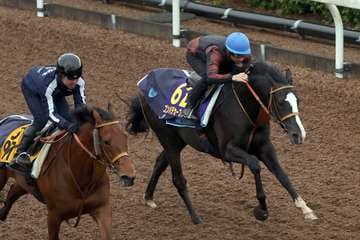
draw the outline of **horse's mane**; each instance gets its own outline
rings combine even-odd
[[[95,120],[93,116],[93,111],[94,111],[98,112],[101,118],[106,121],[111,121],[113,118],[112,114],[110,113],[109,112],[97,107],[92,107],[85,105],[82,106],[77,108],[72,111],[72,118],[81,125],[86,123],[90,123],[93,125],[95,125]]]
[[[253,63],[253,68],[250,75],[250,80],[254,80],[259,77],[261,76],[262,77],[266,75],[269,75],[272,79],[273,80],[278,83],[287,83],[288,80],[286,79],[284,74],[280,72],[280,70],[275,66],[262,61],[257,62]]]

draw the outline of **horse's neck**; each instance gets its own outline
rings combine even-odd
[[[234,86],[236,92],[232,94],[232,95],[236,94],[237,96],[238,97],[234,96],[236,101],[237,109],[241,109],[241,111],[246,111],[246,115],[250,117],[252,121],[256,121],[261,108],[260,104],[254,95],[248,88],[244,83],[244,85],[240,85]],[[256,85],[251,86],[256,93],[262,103],[266,106],[268,105],[268,96],[266,96],[265,92],[262,88],[260,91],[259,86]]]
[[[64,177],[68,178],[72,178],[75,183],[81,188],[87,188],[89,184],[93,184],[97,179],[98,177],[103,175],[106,169],[103,165],[99,163],[88,154],[79,144],[73,136],[69,147],[63,149],[66,150],[58,153],[59,154],[63,154],[63,163],[57,163],[60,164],[66,164],[67,166],[65,172],[63,173]],[[89,124],[84,124],[80,129],[78,136],[81,143],[88,150],[95,155],[92,133],[92,129],[93,127]]]
[[[269,81],[265,81],[263,78],[262,81],[259,81],[255,80],[251,85],[254,90],[259,97],[262,102],[265,106],[268,106],[269,100],[269,95],[271,91],[272,85]]]
[[[238,83],[233,87],[230,83],[225,85],[217,103],[216,109],[212,118],[211,125],[207,128],[206,133],[212,144],[219,146],[220,149],[225,149],[228,142],[233,138],[240,145],[246,148],[254,127],[259,127],[257,120],[261,109],[260,105],[254,96],[245,85]],[[263,93],[257,92],[257,93],[265,105],[268,101],[268,97],[263,96]],[[265,125],[262,121],[261,128],[266,128],[270,126],[265,121]]]

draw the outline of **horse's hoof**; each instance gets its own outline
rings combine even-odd
[[[145,200],[146,205],[147,205],[152,208],[156,208],[157,207],[156,203],[152,200]]]
[[[145,202],[145,204],[152,208],[156,208],[157,206],[155,202],[154,202],[152,198],[147,198],[146,196],[146,192],[143,196],[143,198]]]
[[[253,211],[253,213],[256,219],[261,221],[265,221],[268,217],[268,213],[267,211],[262,209],[258,206],[256,206]]]
[[[192,217],[192,222],[197,225],[198,224],[203,224],[203,222],[201,218],[197,217],[193,218]]]
[[[6,216],[3,209],[0,209],[0,219],[1,221],[5,221],[6,220]]]
[[[319,219],[313,211],[309,212],[304,214],[304,218],[307,220],[316,221],[314,220],[319,220]]]

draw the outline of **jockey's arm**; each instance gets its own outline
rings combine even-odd
[[[206,60],[207,76],[207,82],[210,84],[214,83],[217,84],[224,83],[232,81],[232,76],[230,73],[226,74],[220,74],[220,66],[223,59],[224,58],[217,46],[211,46],[206,50],[206,54],[207,62]]]
[[[71,123],[67,120],[58,114],[56,113],[55,108],[54,100],[52,95],[54,91],[56,88],[56,81],[54,81],[53,84],[51,84],[47,87],[44,95],[45,99],[44,100],[46,101],[47,105],[48,118],[56,124],[59,128],[64,129],[68,129]]]
[[[85,87],[85,83],[84,79],[80,77],[77,84],[76,88],[74,90],[73,96],[75,108],[79,107],[85,104],[86,104]]]

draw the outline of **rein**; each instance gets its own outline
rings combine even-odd
[[[297,113],[291,113],[283,117],[280,116],[278,109],[275,104],[271,104],[273,103],[272,99],[275,98],[274,94],[279,92],[285,89],[293,88],[295,86],[291,85],[283,86],[275,89],[271,89],[269,93],[270,97],[268,106],[266,107],[264,103],[263,103],[258,95],[249,83],[248,81],[242,80],[241,82],[245,84],[258,103],[260,104],[261,108],[265,111],[267,115],[271,117],[271,110],[273,107],[275,111],[274,113],[277,120],[281,123],[285,120],[291,117],[296,116],[299,114]],[[233,83],[232,85],[232,89],[236,99],[240,106],[243,111],[247,117],[250,123],[255,127],[256,127],[256,123],[252,120],[244,107],[241,102],[236,92]]]
[[[41,142],[43,143],[52,144],[60,141],[68,135],[68,132],[65,130],[61,130],[61,131],[53,133],[52,135],[44,137],[41,137],[35,138],[35,141],[37,141],[37,139]],[[61,135],[63,135],[57,139],[56,138]]]
[[[106,126],[117,124],[119,124],[119,121],[111,121],[113,122],[108,122],[100,124],[95,126],[93,134],[93,139],[95,151],[95,154],[92,153],[80,140],[77,134],[75,133],[73,134],[76,141],[83,150],[92,158],[99,161],[100,159],[99,154],[100,156],[100,149],[98,129],[99,129]],[[118,154],[112,159],[103,151],[105,156],[110,160],[111,164],[112,164],[122,159],[123,157],[128,156],[128,153],[126,152],[122,152]]]

